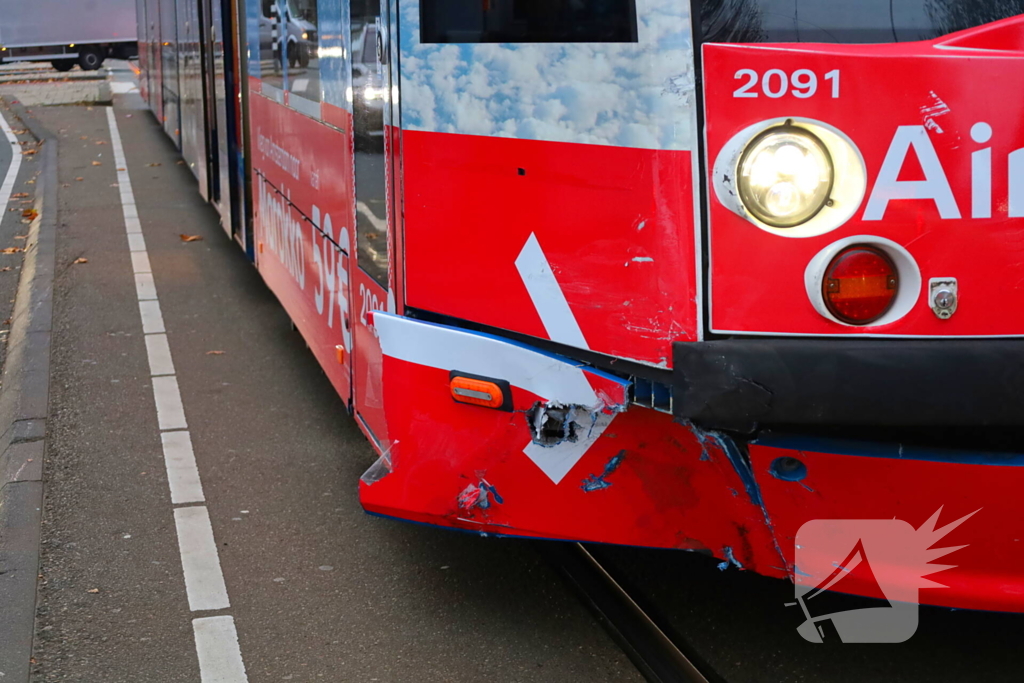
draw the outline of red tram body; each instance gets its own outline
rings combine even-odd
[[[1014,438],[1024,420],[1024,240],[1024,87],[1024,17],[1001,9],[925,11],[911,2],[878,24],[875,3],[800,3],[803,19],[771,12],[769,0],[732,3],[668,0],[533,4],[506,0],[139,0],[142,94],[199,179],[201,191],[220,209],[225,229],[248,252],[381,458],[358,486],[369,513],[481,533],[695,550],[771,577],[795,576],[795,534],[814,519],[902,519],[919,528],[940,508],[942,524],[979,510],[946,540],[958,549],[921,601],[956,607],[1024,612],[1024,528],[1015,506],[1024,475]]]

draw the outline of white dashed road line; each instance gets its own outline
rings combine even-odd
[[[149,364],[155,404],[162,443],[189,607],[192,612],[227,609],[230,604],[208,511],[196,462],[152,273],[113,107],[106,109],[117,172],[118,182]],[[219,615],[192,619],[202,683],[248,683],[232,615]],[[10,174],[0,190],[0,199],[10,194],[13,184]],[[10,140],[14,137],[4,121],[2,127]],[[17,155],[12,163],[15,177],[20,159]]]
[[[168,476],[168,481],[171,494],[172,504],[201,503],[205,500],[201,482],[198,473],[191,441],[187,431],[170,431],[161,433],[164,455]]]
[[[12,195],[19,171],[22,160],[21,155],[22,148],[5,117],[0,116],[0,127],[11,146],[12,158],[2,185],[0,185],[0,207],[6,207]]]
[[[222,681],[230,683],[247,679],[235,631],[233,620],[229,615],[193,619],[193,625],[199,662],[204,681],[218,682]]]
[[[174,515],[188,599],[191,611],[204,611],[224,609],[230,607],[228,595],[220,565],[212,528],[208,512],[206,506],[193,506],[174,509]]]

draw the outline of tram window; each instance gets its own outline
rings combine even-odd
[[[278,88],[285,89],[311,103],[319,102],[321,95],[319,72],[319,41],[317,0],[261,0],[260,37],[260,52],[262,78],[265,83]],[[292,105],[314,116],[319,116],[318,106],[303,107],[301,99]]]
[[[582,42],[605,43],[637,43],[636,0],[420,0],[421,43],[561,43]]]
[[[1024,13],[1024,0],[856,0],[839,3],[834,0],[705,0],[701,5],[701,35],[703,42],[815,42],[838,43],[883,43],[933,39],[943,35]]]

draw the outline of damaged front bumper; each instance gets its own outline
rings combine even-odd
[[[746,429],[755,424],[866,425],[877,426],[963,426],[1024,425],[1024,339],[739,339],[674,344],[674,411],[677,417],[709,426]]]
[[[796,542],[801,525],[818,519],[900,519],[917,529],[941,509],[941,524],[982,509],[948,536],[944,545],[967,545],[942,561],[956,567],[933,577],[949,588],[922,588],[922,603],[1024,612],[1024,525],[1015,509],[1016,493],[1024,483],[1024,458],[929,451],[914,452],[895,446],[769,436],[745,443],[653,410],[627,405],[628,382],[569,359],[499,337],[382,313],[373,314],[384,357],[383,389],[390,444],[359,486],[364,509],[375,514],[489,534],[685,549],[713,555],[732,565],[771,576],[792,578],[799,571]],[[509,382],[513,399],[511,412],[453,401],[449,384],[453,371]],[[842,590],[872,594],[853,579]]]

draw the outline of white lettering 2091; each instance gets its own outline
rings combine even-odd
[[[789,93],[798,98],[804,99],[812,97],[818,92],[819,80],[816,73],[808,69],[798,69],[789,74],[780,69],[770,69],[761,74],[752,69],[739,69],[733,77],[738,80],[746,79],[744,83],[734,91],[733,98],[757,98],[763,93],[766,97],[774,99],[780,98]],[[831,98],[839,98],[840,71],[836,69],[824,74],[821,80],[831,82]]]

